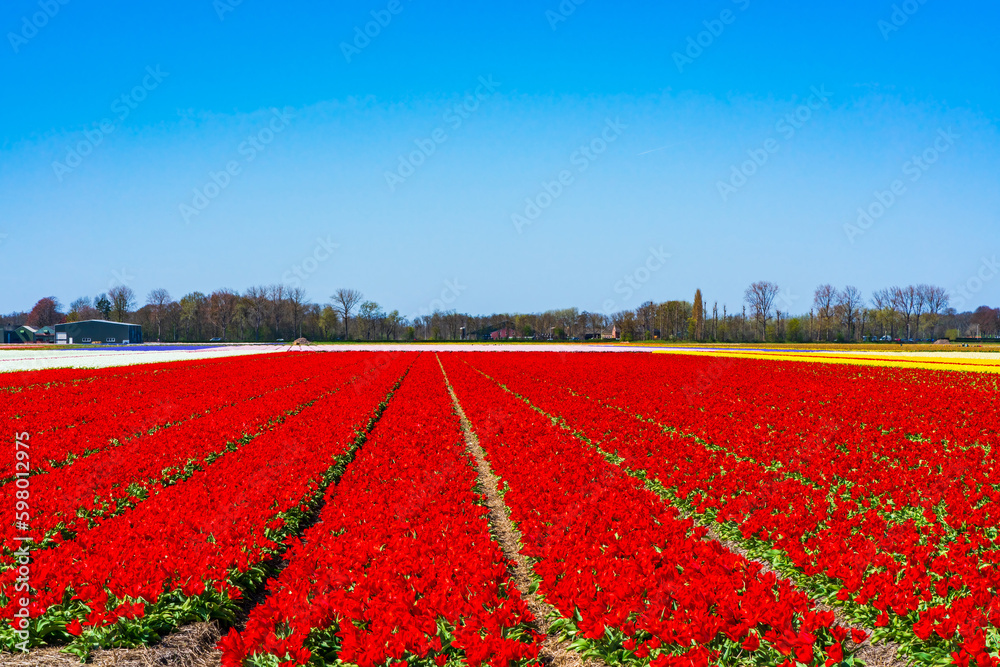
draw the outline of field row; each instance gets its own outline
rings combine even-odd
[[[206,415],[108,449],[109,454],[81,484],[105,489],[106,496],[72,509],[72,496],[56,486],[43,483],[61,473],[69,484],[78,465],[85,471],[97,454],[30,478],[32,488],[49,489],[51,497],[32,492],[29,502],[44,507],[61,504],[62,517],[81,517],[69,527],[62,520],[52,533],[49,513],[31,519],[31,531],[43,532],[48,539],[32,552],[30,567],[7,569],[0,580],[0,600],[7,618],[16,620],[27,600],[30,621],[0,631],[8,649],[27,639],[32,644],[73,642],[72,649],[84,655],[92,646],[149,642],[182,623],[213,618],[232,623],[241,595],[258,587],[267,576],[267,562],[284,549],[284,540],[296,533],[329,482],[343,469],[414,357],[401,356],[376,365],[368,354],[322,359],[311,355],[287,359],[302,377],[314,377],[305,396],[286,390],[278,402],[252,397],[259,389],[250,383],[230,382],[242,389],[246,403],[224,430],[191,431],[176,439],[159,439],[214,416]],[[155,467],[173,455],[173,466],[158,472]],[[34,443],[46,437],[44,433],[28,441]],[[124,507],[116,507],[125,493]],[[180,468],[180,479],[171,477]]]
[[[563,426],[657,490],[665,500],[744,545],[751,553],[772,563],[817,598],[842,608],[848,618],[899,644],[907,654],[921,660],[994,660],[1000,643],[1000,589],[998,521],[996,398],[990,377],[754,362],[681,360],[653,363],[630,356],[616,364],[613,372],[584,358],[572,368],[556,363],[541,373],[538,364],[522,357],[499,363],[488,355],[468,355],[463,361],[538,410],[559,419]],[[873,401],[877,392],[889,390],[903,400]]]

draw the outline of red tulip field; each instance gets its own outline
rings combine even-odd
[[[183,626],[211,620],[222,629],[220,663],[227,666],[344,665],[540,665],[550,663],[548,640],[599,665],[860,665],[871,645],[886,647],[900,664],[1000,666],[1000,398],[997,375],[671,354],[417,351],[289,353],[84,370],[45,370],[0,376],[0,414],[8,442],[0,462],[0,495],[3,499],[0,650],[16,653],[55,647],[84,659],[99,648],[149,646]],[[498,537],[498,520],[516,529],[518,556],[530,564],[529,584],[516,577],[513,547]]]

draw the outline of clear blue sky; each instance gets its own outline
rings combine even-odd
[[[715,0],[695,3],[569,1],[497,3],[408,0],[342,3],[205,0],[161,3],[10,0],[0,10],[0,262],[4,275],[0,312],[29,308],[40,296],[55,295],[65,304],[124,280],[140,295],[165,286],[175,299],[190,291],[284,282],[303,286],[311,300],[324,302],[337,286],[355,287],[384,306],[410,315],[440,303],[469,313],[571,307],[616,310],[704,291],[707,302],[739,308],[746,284],[766,278],[785,288],[786,310],[807,311],[816,284],[856,285],[866,293],[893,284],[928,282],[956,291],[1000,251],[1000,136],[1000,50],[995,46],[1000,10],[995,2],[925,0],[818,3]],[[999,276],[977,283],[973,301],[1000,305]],[[859,207],[877,214],[858,225]]]

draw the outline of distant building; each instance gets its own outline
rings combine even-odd
[[[55,329],[51,326],[45,326],[35,331],[34,336],[34,341],[41,343],[55,343]]]
[[[14,333],[15,339],[11,342],[20,343],[30,343],[35,342],[37,329],[27,325],[22,325],[14,328]]]
[[[516,330],[513,323],[509,321],[505,321],[496,325],[487,326],[480,329],[469,332],[464,335],[464,339],[488,341],[509,338],[520,338],[521,336]]]
[[[84,321],[64,323],[55,325],[55,342],[59,344],[89,344],[93,343],[112,344],[135,344],[143,342],[141,325],[101,320],[84,320]]]
[[[499,329],[498,329],[489,334],[491,340],[495,340],[513,338],[519,337],[516,330],[510,327],[504,327]]]

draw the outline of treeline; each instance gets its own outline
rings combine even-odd
[[[850,286],[839,289],[829,284],[816,287],[810,309],[804,313],[798,299],[770,281],[752,283],[744,292],[744,302],[739,312],[731,313],[716,303],[709,309],[699,289],[692,302],[645,303],[635,310],[616,314],[613,319],[618,323],[623,338],[639,340],[654,338],[708,342],[800,342],[922,341],[964,337],[997,337],[1000,333],[1000,309],[982,306],[975,310],[961,313],[950,307],[949,295],[944,288],[930,285],[896,286],[877,290],[867,299],[858,287]]]
[[[731,313],[726,305],[709,304],[698,289],[692,300],[649,301],[634,309],[610,313],[583,311],[573,308],[535,313],[497,313],[489,315],[471,315],[448,311],[409,318],[369,300],[356,290],[339,289],[323,304],[308,301],[304,290],[283,285],[253,286],[241,294],[225,288],[206,294],[194,291],[175,301],[166,289],[151,290],[141,305],[131,287],[116,286],[104,294],[74,300],[65,313],[54,297],[41,298],[29,312],[12,313],[2,318],[5,325],[27,324],[38,327],[65,321],[105,319],[141,324],[146,341],[202,342],[214,339],[238,342],[293,340],[301,337],[318,341],[349,340],[379,341],[394,340],[531,339],[556,340],[602,338],[712,342],[852,342],[879,340],[933,340],[941,338],[1000,336],[1000,310],[983,305],[974,311],[960,313],[950,307],[948,293],[941,287],[921,285],[881,289],[866,298],[857,287],[819,286],[807,311],[774,283],[762,281],[747,287],[740,310]]]

